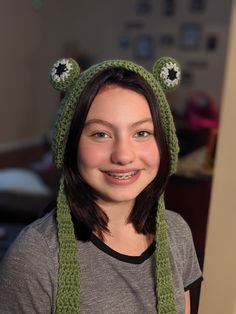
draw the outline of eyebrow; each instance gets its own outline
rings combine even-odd
[[[92,119],[88,120],[85,124],[85,128],[86,127],[92,124],[101,124],[106,126],[110,128],[113,128],[113,125],[109,122],[105,120],[101,119]],[[133,123],[130,127],[135,127],[144,123],[150,122],[153,123],[153,122],[152,118],[145,118],[147,119],[143,119]]]

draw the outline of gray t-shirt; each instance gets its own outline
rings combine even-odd
[[[107,246],[93,235],[90,241],[84,242],[78,241],[78,255],[80,263],[80,314],[131,314],[156,313],[155,278],[155,259],[154,254],[155,242],[140,256],[127,256],[116,252]],[[6,254],[0,266],[0,314],[13,313],[40,313],[44,314],[55,313],[55,304],[57,288],[58,258],[58,245],[56,231],[56,224],[53,211],[24,229]],[[176,213],[166,211],[170,251],[169,249],[175,292],[175,296],[178,313],[184,314],[184,291],[201,279],[201,272],[198,264],[190,230],[185,221]]]

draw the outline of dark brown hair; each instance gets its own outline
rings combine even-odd
[[[65,152],[64,163],[65,189],[70,207],[73,220],[76,227],[77,235],[80,239],[84,240],[88,239],[92,231],[96,231],[99,237],[103,238],[103,232],[109,232],[107,227],[108,217],[96,203],[96,193],[83,179],[79,172],[77,165],[78,162],[77,149],[79,141],[89,109],[93,100],[102,86],[114,84],[134,91],[145,96],[149,105],[154,125],[154,133],[158,146],[160,154],[160,164],[158,173],[156,177],[137,197],[133,208],[127,221],[132,223],[138,233],[149,234],[154,234],[156,227],[156,208],[159,197],[164,190],[167,182],[169,172],[170,162],[169,152],[161,122],[160,114],[156,98],[149,84],[139,75],[134,72],[121,68],[112,68],[100,72],[91,79],[85,87],[78,99],[75,113],[71,125]]]

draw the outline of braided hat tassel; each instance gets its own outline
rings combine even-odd
[[[167,227],[165,218],[165,214],[164,195],[162,195],[159,200],[157,214],[157,221],[156,244],[156,272],[157,282],[156,293],[158,297],[157,313],[162,314],[177,314],[176,310],[173,285],[171,273],[169,257],[168,248]]]
[[[62,178],[60,183],[60,187],[58,196],[57,201],[57,222],[58,230],[59,252],[58,287],[56,305],[56,313],[67,314],[78,314],[80,306],[79,301],[79,295],[80,287],[79,274],[80,270],[79,267],[79,263],[77,253],[77,246],[72,219],[71,218],[70,211],[64,190],[64,183]]]

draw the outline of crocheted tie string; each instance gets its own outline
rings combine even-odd
[[[80,272],[78,256],[77,251],[77,244],[74,231],[73,223],[71,218],[70,211],[67,200],[65,195],[63,177],[61,179],[59,191],[57,201],[57,226],[58,230],[59,252],[58,286],[57,292],[56,305],[56,313],[66,314],[67,313],[79,313],[80,305],[79,301],[80,289]]]
[[[176,308],[173,287],[172,277],[170,269],[170,262],[168,254],[169,248],[167,234],[167,226],[165,218],[165,214],[164,195],[162,195],[159,200],[157,211],[156,226],[157,226],[156,239],[156,273],[157,283],[156,288],[157,302],[157,313],[162,314],[177,314]]]
[[[55,88],[67,93],[61,103],[57,118],[53,140],[53,154],[55,163],[59,169],[63,169],[64,154],[71,123],[76,107],[77,100],[88,82],[98,73],[106,69],[117,67],[126,69],[135,72],[145,79],[152,89],[156,97],[156,101],[160,111],[161,120],[169,150],[170,156],[170,170],[169,175],[173,174],[176,169],[179,148],[173,120],[169,106],[164,93],[174,90],[179,83],[180,79],[180,68],[177,62],[173,58],[167,57],[163,57],[156,61],[153,70],[153,74],[149,72],[142,67],[130,61],[120,60],[115,60],[105,61],[91,67],[87,70],[80,74],[78,65],[71,59],[63,59],[54,64],[51,74],[51,79],[52,83]],[[79,294],[80,290],[79,275],[79,260],[77,250],[77,242],[75,236],[70,210],[64,189],[64,176],[62,175],[57,201],[57,219],[59,250],[58,291],[57,289],[56,310],[57,313],[79,313]],[[171,270],[170,265],[168,240],[165,213],[164,196],[162,195],[158,201],[156,224],[156,278],[157,314],[176,314],[176,310]]]

